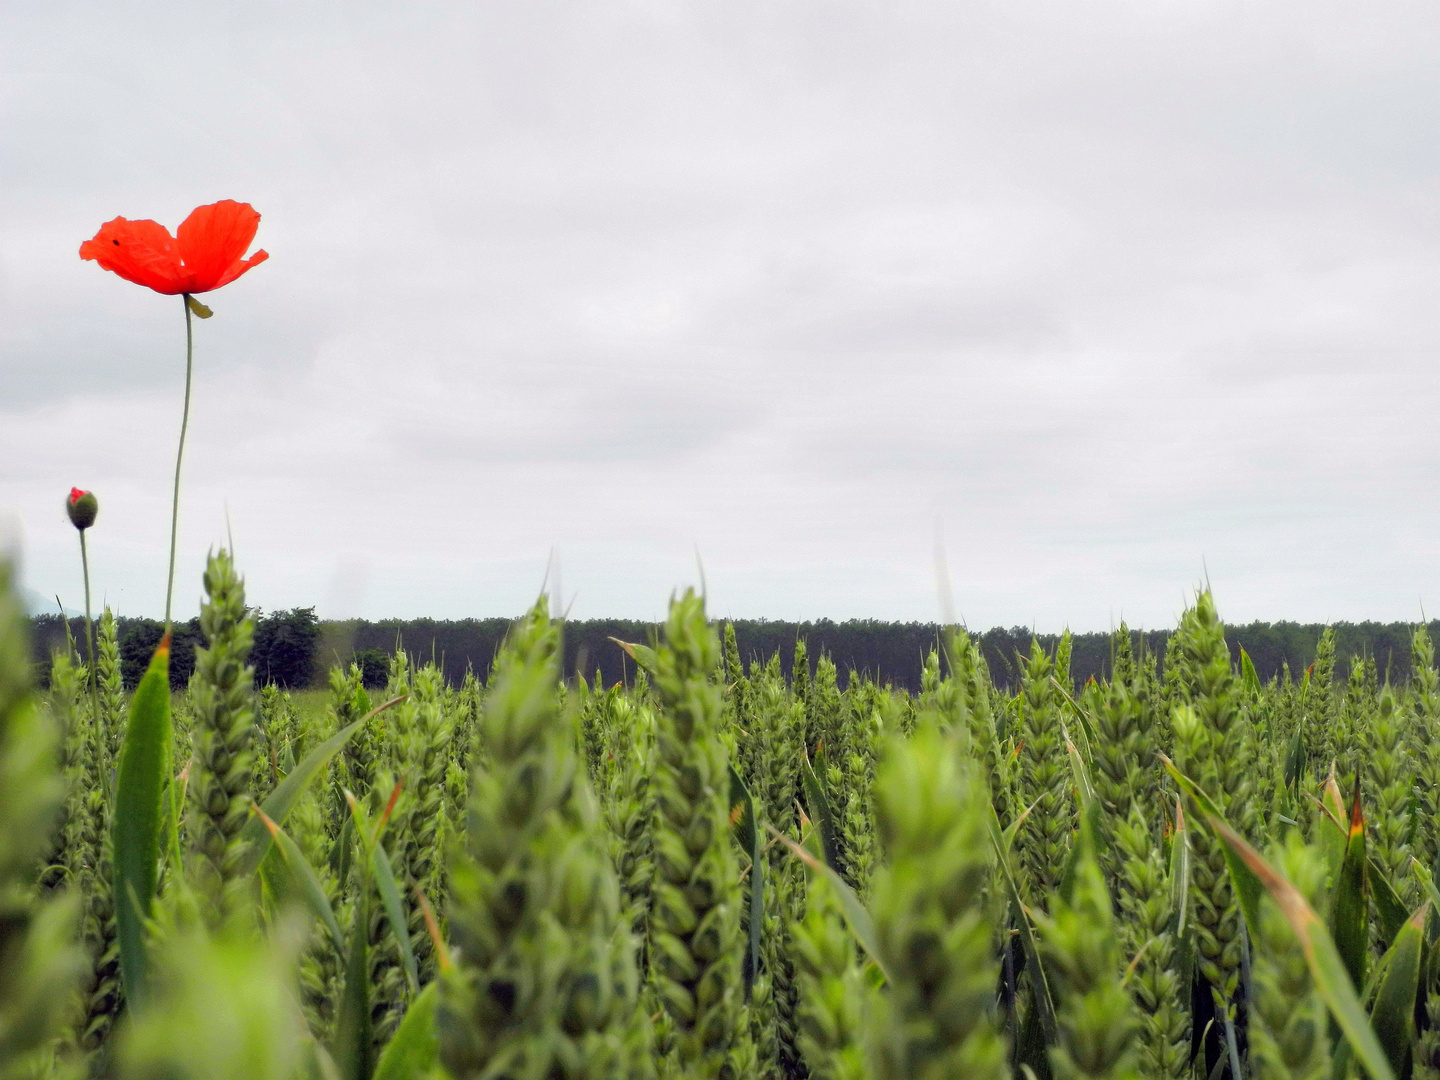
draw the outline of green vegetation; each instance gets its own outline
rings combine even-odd
[[[482,669],[448,673],[433,659],[355,642],[319,689],[308,688],[327,630],[304,611],[254,618],[233,560],[222,550],[208,559],[202,615],[184,631],[190,651],[138,655],[134,628],[104,611],[95,623],[94,673],[84,634],[55,638],[46,691],[34,691],[29,627],[0,568],[0,1080],[475,1080],[501,1077],[720,1080],[1101,1080],[1433,1079],[1440,1075],[1436,780],[1440,773],[1440,673],[1426,627],[1402,644],[1409,677],[1386,679],[1386,664],[1346,655],[1344,634],[1313,634],[1316,663],[1268,669],[1237,650],[1204,592],[1163,640],[1117,632],[1091,679],[1085,635],[1019,642],[996,668],[985,637],[934,629],[912,692],[864,675],[813,639],[755,655],[744,628],[712,624],[699,595],[677,596],[662,628],[623,636],[585,673],[567,670],[569,629],[537,602]]]

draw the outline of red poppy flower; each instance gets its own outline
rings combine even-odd
[[[73,506],[85,495],[90,493],[78,488],[72,487],[69,497],[69,503]]]
[[[92,261],[127,280],[166,295],[202,293],[223,287],[269,257],[265,250],[258,250],[246,260],[245,253],[255,236],[261,216],[249,204],[226,200],[196,208],[181,224],[174,238],[165,227],[152,220],[128,220],[120,216],[104,224],[94,238],[80,245],[80,258]]]

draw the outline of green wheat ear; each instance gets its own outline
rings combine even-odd
[[[0,793],[0,919],[0,1080],[28,1080],[43,1069],[84,965],[73,943],[75,911],[71,900],[38,903],[33,890],[37,862],[46,846],[63,791],[57,763],[59,732],[38,710],[30,689],[30,659],[24,617],[12,586],[10,567],[0,560]]]
[[[120,1032],[118,1080],[298,1080],[307,1054],[300,1009],[290,989],[294,979],[293,927],[269,943],[232,925],[214,934],[197,925],[168,938],[157,957],[157,997]]]
[[[1437,817],[1440,813],[1440,672],[1436,671],[1434,646],[1425,627],[1420,625],[1413,632],[1411,650],[1412,679],[1411,688],[1411,723],[1409,733],[1409,748],[1418,776],[1415,793],[1416,805],[1412,824],[1414,828],[1413,853],[1424,867],[1434,867],[1437,854]]]
[[[250,747],[255,719],[253,708],[253,669],[247,664],[253,637],[253,622],[247,615],[243,585],[229,553],[223,550],[210,555],[203,580],[207,597],[201,608],[200,626],[208,646],[197,650],[195,675],[190,690],[195,714],[191,731],[193,763],[188,783],[190,860],[189,870],[198,894],[205,901],[212,926],[246,903],[239,893],[245,886],[239,865],[245,846],[239,834],[249,818],[252,802],[249,791],[253,759]]]
[[[863,1080],[870,1075],[864,1049],[864,1013],[868,990],[856,954],[853,936],[843,921],[840,902],[829,879],[816,875],[808,880],[804,917],[793,925],[790,936],[799,998],[798,1020],[798,1044],[803,1062],[813,1080]]]
[[[123,734],[125,706],[113,613],[106,607],[98,624],[97,662],[98,706],[93,724],[85,774],[85,813],[87,825],[86,861],[80,872],[84,903],[80,936],[90,958],[88,978],[83,988],[84,1003],[83,1016],[77,1022],[77,1043],[84,1052],[95,1052],[105,1043],[121,1008],[122,993],[113,889],[111,789],[119,741]]]
[[[1138,1026],[1131,1002],[1121,983],[1122,957],[1117,945],[1110,900],[1097,856],[1099,805],[1092,803],[1081,824],[1078,855],[1053,901],[1050,915],[1036,914],[1051,987],[1056,997],[1060,1044],[1050,1048],[1049,1059],[1055,1080],[1102,1080],[1138,1080],[1137,1043]]]
[[[1286,920],[1267,895],[1261,898],[1259,926],[1253,932],[1253,961],[1251,983],[1254,995],[1249,1012],[1249,1045],[1255,1076],[1261,1080],[1318,1080],[1331,1074],[1327,1011],[1294,934]],[[1323,889],[1324,869],[1315,851],[1305,848],[1296,832],[1290,832],[1286,844],[1271,851],[1272,861],[1312,904]]]
[[[729,761],[721,738],[722,692],[710,677],[720,661],[719,640],[706,620],[703,599],[689,591],[672,602],[662,644],[655,651],[653,684],[660,706],[656,735],[656,764],[652,784],[654,803],[654,883],[649,927],[650,985],[668,1017],[667,1039],[673,1040],[673,1065],[680,1073],[711,1077],[743,1075],[738,1063],[754,1055],[742,1004],[739,871],[729,820]]]
[[[635,1053],[636,977],[629,923],[623,916],[618,884],[597,820],[597,810],[576,742],[573,720],[561,710],[558,688],[561,637],[542,600],[513,632],[498,660],[479,727],[488,762],[473,778],[465,844],[452,865],[449,922],[455,965],[442,975],[437,1025],[441,1060],[455,1080],[507,1076],[613,1077],[630,1071]]]
[[[1037,641],[1032,641],[1030,654],[1025,661],[1022,678],[1020,744],[1018,768],[1020,805],[1034,808],[1024,820],[1017,841],[1022,882],[1028,903],[1043,907],[1059,883],[1074,824],[1071,772],[1061,714],[1061,701],[1054,678],[1054,666]]]
[[[878,771],[876,782],[877,819],[885,862],[876,873],[870,893],[879,958],[890,977],[867,1033],[876,1080],[940,1080],[951,1077],[999,1080],[1007,1074],[1005,1046],[991,1016],[1000,968],[991,948],[993,929],[986,914],[985,892],[992,867],[984,784],[955,741],[926,724],[909,741],[892,741]]]
[[[1259,825],[1254,789],[1252,731],[1243,710],[1223,631],[1210,593],[1200,593],[1194,607],[1186,611],[1173,638],[1184,696],[1173,712],[1176,758],[1181,771],[1195,780],[1242,835],[1253,838]],[[1240,910],[1225,861],[1222,843],[1212,829],[1195,834],[1191,884],[1198,965],[1210,988],[1222,1017],[1234,1018],[1234,997],[1239,984],[1243,948]]]

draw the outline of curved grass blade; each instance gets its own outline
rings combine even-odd
[[[1161,756],[1166,769],[1186,793],[1197,803],[1210,828],[1221,838],[1236,894],[1247,922],[1253,926],[1262,890],[1268,892],[1294,933],[1320,993],[1351,1049],[1372,1080],[1397,1080],[1361,1004],[1342,957],[1324,923],[1293,884],[1276,871],[1220,815],[1209,798],[1167,758]]]
[[[1380,939],[1386,943],[1392,942],[1410,916],[1385,870],[1371,854],[1366,854],[1365,882],[1375,906]],[[1319,803],[1322,813],[1334,830],[1323,829],[1320,839],[1323,843],[1328,837],[1338,837],[1337,847],[1345,842],[1347,831],[1338,817],[1333,814],[1325,803]]]
[[[1042,795],[1022,811],[1002,832],[1002,840],[1003,848],[1007,853],[1013,849],[1014,841],[1023,823],[1027,819],[1044,796]]]
[[[1388,950],[1384,961],[1388,966],[1384,978],[1379,984],[1371,1014],[1371,1025],[1385,1051],[1399,1080],[1408,1080],[1413,1067],[1412,1045],[1415,1033],[1415,1003],[1419,986],[1421,957],[1424,939],[1424,924],[1429,905],[1428,899],[1406,922]]]
[[[1248,926],[1258,925],[1260,896],[1265,892],[1262,880],[1227,842],[1224,846],[1223,853],[1243,918]],[[1186,775],[1180,772],[1171,760],[1162,754],[1159,759],[1185,795],[1192,799],[1209,825],[1214,829],[1217,822],[1229,830],[1228,825],[1210,797]]]
[[[439,1043],[435,1022],[439,982],[432,982],[420,994],[406,1012],[391,1040],[386,1044],[373,1075],[373,1080],[419,1080],[430,1077],[438,1059]]]
[[[1181,976],[1179,986],[1189,987],[1194,977],[1195,953],[1194,935],[1191,931],[1189,906],[1190,896],[1191,856],[1188,826],[1185,819],[1181,800],[1177,797],[1175,830],[1172,836],[1169,872],[1171,895],[1171,912],[1169,928],[1177,947],[1178,969]]]
[[[344,937],[331,905],[317,875],[296,843],[257,806],[253,811],[260,818],[271,835],[299,894],[329,933],[339,952],[343,955],[345,948]]]
[[[403,701],[409,695],[400,695],[378,706],[311,750],[262,803],[261,808],[272,821],[282,825],[290,810],[315,777],[342,747],[373,717]],[[251,819],[241,833],[248,846],[240,862],[241,874],[253,873],[267,853],[271,840],[266,827],[257,819]]]
[[[1242,683],[1251,694],[1258,696],[1262,693],[1262,684],[1252,660],[1242,645],[1240,649],[1240,663]]]
[[[1073,779],[1079,796],[1079,803],[1082,809],[1097,802],[1097,796],[1088,766],[1067,733],[1066,738],[1066,746]]]
[[[417,902],[422,912],[428,932],[433,944],[440,974],[445,975],[452,967],[450,956],[432,908],[422,889],[417,885],[414,890]]]
[[[126,996],[131,1003],[145,1001],[149,978],[145,922],[150,912],[156,887],[161,838],[162,801],[169,770],[170,747],[173,737],[170,707],[169,668],[170,637],[167,633],[159,644],[132,700],[117,774],[113,833],[115,915],[121,973]]]
[[[1071,689],[1062,684],[1060,680],[1052,675],[1050,681],[1052,687],[1058,691],[1064,703],[1068,704],[1079,725],[1080,740],[1082,752],[1087,759],[1091,756],[1091,748],[1097,740],[1095,725],[1093,719],[1074,696]],[[1070,737],[1062,719],[1062,729],[1066,729],[1066,738]]]
[[[655,650],[642,644],[626,642],[618,638],[611,636],[610,640],[627,653],[640,667],[653,674],[656,669],[657,658]]]
[[[391,863],[383,845],[377,842],[372,849],[372,868],[375,880],[392,933],[398,945],[406,977],[412,994],[419,993],[418,970],[408,931],[408,923]]]
[[[827,771],[825,754],[823,748],[816,752],[816,760],[820,766],[819,772],[812,765],[808,753],[802,758],[802,782],[806,799],[821,840],[827,864],[833,869],[838,871],[840,866],[838,842],[831,808],[819,777]]]
[[[838,873],[790,838],[785,836],[767,824],[766,828],[799,859],[813,871],[826,877],[835,889],[847,923],[854,938],[889,983],[890,977],[878,947],[878,939],[872,919],[864,904]]]
[[[1015,915],[1018,935],[1033,988],[1034,1014],[1039,1025],[1046,1046],[1058,1045],[1058,1026],[1053,998],[1044,962],[1039,950],[1032,921],[1021,897],[1009,858],[1008,846],[991,803],[987,802],[987,823],[997,867],[1003,879],[1011,907]]]

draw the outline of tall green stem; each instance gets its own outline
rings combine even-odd
[[[85,530],[81,529],[79,535],[82,558],[82,567],[84,582],[85,606],[85,620],[87,639],[87,649],[89,665],[89,679],[92,704],[97,700],[96,668],[94,653],[94,638],[91,614],[90,591],[88,568],[88,557],[85,536]]]
[[[176,460],[172,501],[172,517],[165,615],[165,627],[167,634],[171,628],[171,617],[178,523],[178,510],[181,472],[191,396],[193,361],[193,342],[192,319],[189,294],[183,294],[182,299],[186,329],[186,378],[182,422]]]

